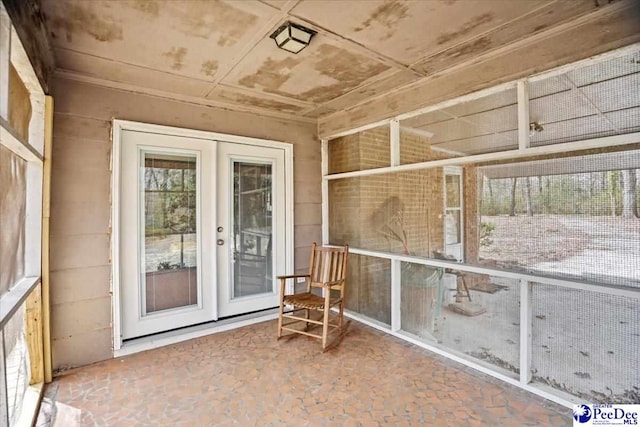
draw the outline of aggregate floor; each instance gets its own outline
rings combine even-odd
[[[319,343],[302,336],[290,340],[276,341],[276,322],[270,321],[80,368],[57,377],[48,387],[46,395],[57,401],[82,410],[82,426],[261,426],[265,425],[330,426],[426,425],[433,426],[571,426],[571,411],[527,392],[356,322],[352,322],[349,332],[338,348],[321,354]]]

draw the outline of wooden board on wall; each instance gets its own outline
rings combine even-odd
[[[29,136],[29,127],[32,114],[32,108],[29,91],[20,77],[14,66],[10,63],[9,70],[9,88],[8,121],[13,129],[24,141],[28,142]]]

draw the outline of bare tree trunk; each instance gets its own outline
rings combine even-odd
[[[487,183],[490,197],[493,199],[493,190],[492,186],[491,179],[487,179]]]
[[[532,216],[533,216],[533,207],[531,191],[531,179],[530,177],[526,177],[525,184],[525,203],[527,215]]]
[[[539,194],[542,194],[543,190],[542,177],[540,176],[537,177],[538,184],[538,188]]]
[[[617,175],[615,171],[608,171],[607,175],[609,190],[609,195],[611,211],[611,216],[616,216],[616,203],[617,181]]]
[[[509,215],[511,216],[515,216],[516,198],[516,196],[517,178],[512,178],[511,200],[510,211]]]
[[[636,177],[635,170],[622,170],[622,217],[627,218],[634,218],[638,217],[637,212],[636,187]]]

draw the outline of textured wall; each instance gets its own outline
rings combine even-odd
[[[55,79],[54,84],[55,109],[51,217],[51,286],[53,357],[54,369],[78,366],[112,357],[111,301],[110,288],[110,178],[109,159],[111,148],[109,133],[111,119],[115,118],[289,142],[294,144],[294,172],[296,271],[304,271],[308,268],[309,244],[321,238],[320,144],[317,139],[315,126],[272,119],[245,113],[233,112],[85,84],[63,79]]]

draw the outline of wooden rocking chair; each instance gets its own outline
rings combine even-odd
[[[281,283],[281,292],[278,328],[278,339],[292,337],[301,334],[322,340],[323,352],[338,344],[345,334],[348,324],[343,322],[345,287],[347,271],[348,246],[333,248],[318,247],[314,242],[311,249],[309,274],[278,276]],[[306,292],[285,295],[285,284],[287,279],[306,278]],[[310,315],[312,310],[323,312],[322,319],[312,319]],[[311,333],[311,329],[316,325],[322,325],[322,334]],[[334,321],[330,322],[331,307],[338,306],[338,313],[332,315]],[[329,331],[334,329],[337,334],[329,343]],[[323,297],[312,292],[314,288],[323,290]],[[298,329],[291,327],[292,325],[305,323],[304,329]],[[293,306],[292,310],[285,312],[285,306]],[[284,319],[293,320],[283,324]],[[290,332],[283,336],[283,331]],[[303,310],[304,317],[299,316]]]

